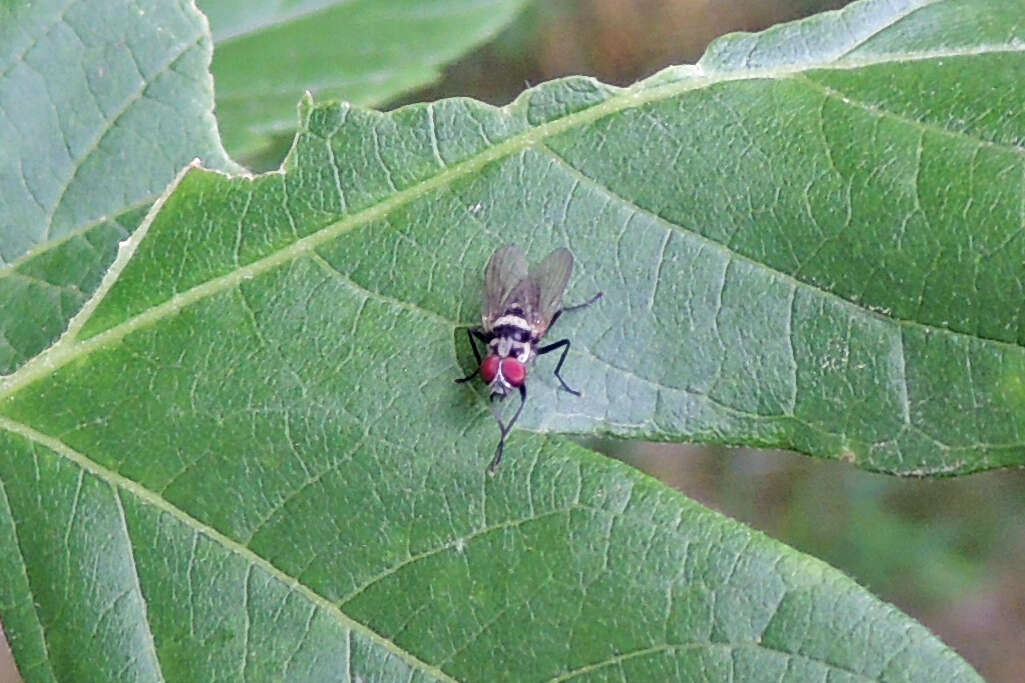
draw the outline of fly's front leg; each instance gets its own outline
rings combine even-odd
[[[476,363],[476,368],[472,373],[465,377],[454,380],[457,383],[464,383],[469,381],[475,377],[479,372],[482,360],[480,353],[474,341],[475,337],[485,345],[490,341],[480,328],[467,328],[467,332],[470,345],[475,357]]]
[[[493,476],[496,472],[501,462],[504,451],[504,447],[507,435],[517,420],[524,407],[527,396],[526,385],[520,385],[519,391],[521,402],[512,418],[507,424],[503,424],[499,415],[497,408],[494,404],[496,395],[492,394],[492,408],[496,419],[499,425],[501,434],[499,443],[492,461],[489,465],[487,471],[489,475]]]
[[[571,345],[570,339],[564,339],[549,345],[545,346],[537,350],[537,355],[543,355],[561,348],[563,349],[559,360],[555,369],[554,374],[561,384],[564,389],[575,396],[581,396],[580,392],[573,389],[565,382],[561,375],[561,369]]]

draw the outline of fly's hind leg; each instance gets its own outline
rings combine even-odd
[[[587,307],[595,303],[603,296],[603,292],[600,291],[590,299],[585,302],[572,306],[562,308],[560,312],[570,312],[582,309]]]
[[[548,326],[549,330],[554,325],[564,312],[573,312],[590,306],[599,300],[603,296],[603,292],[600,291],[590,299],[580,304],[562,308],[554,314]]]
[[[569,339],[562,340],[542,347],[537,350],[537,355],[542,355],[561,348],[563,349],[555,369],[554,374],[559,381],[563,389],[576,396],[581,396],[580,392],[571,388],[565,381],[561,375],[561,369],[565,360],[571,344]],[[564,308],[558,311],[553,317],[549,327],[553,326],[562,313],[569,311],[576,311],[587,307],[595,303],[603,296],[603,292],[599,292],[587,301],[580,304]]]
[[[543,355],[561,348],[563,349],[560,357],[554,372],[555,377],[560,381],[562,387],[570,393],[576,396],[581,396],[580,392],[571,388],[561,376],[561,369],[571,345],[570,339],[564,339],[541,348],[537,350],[537,355]]]

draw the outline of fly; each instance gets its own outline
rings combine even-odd
[[[558,350],[562,351],[554,372],[563,389],[577,396],[581,393],[571,388],[561,376],[561,370],[571,344],[568,338],[543,346],[538,344],[563,312],[581,309],[595,303],[602,295],[602,291],[582,304],[564,308],[561,302],[573,269],[573,255],[568,248],[555,249],[542,262],[529,266],[522,250],[516,245],[506,245],[496,250],[485,271],[485,292],[481,328],[468,328],[468,338],[479,367],[474,372],[456,382],[467,382],[479,374],[489,388],[492,408],[501,433],[495,455],[487,470],[493,475],[501,461],[506,437],[522,411],[527,397],[526,383],[527,369],[536,357]],[[517,390],[522,401],[508,424],[503,424],[496,403]],[[487,354],[482,359],[476,340],[484,345]]]

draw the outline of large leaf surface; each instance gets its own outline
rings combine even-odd
[[[211,43],[205,21],[190,2],[134,2],[87,0],[70,3],[51,1],[0,5],[0,230],[0,374],[6,374],[53,342],[96,286],[115,255],[117,242],[136,228],[148,205],[192,158],[201,158],[209,168],[227,169],[231,166],[218,140],[209,70]]]
[[[437,78],[443,65],[497,33],[523,5],[525,0],[305,0],[285,4],[277,1],[206,0],[199,3],[211,20],[216,49],[213,66],[218,114],[227,147],[237,156],[255,155],[274,135],[294,130],[296,123],[295,105],[305,90],[321,98],[331,97],[362,105],[380,105],[415,87],[422,87]]]
[[[833,571],[562,440],[557,431],[785,445],[899,473],[962,472],[1021,462],[1023,349],[1007,289],[1021,274],[1020,36],[1014,33],[1018,2],[868,3],[757,36],[725,38],[698,67],[672,69],[626,91],[575,78],[535,88],[501,111],[465,99],[411,107],[383,115],[338,105],[304,106],[302,135],[283,173],[248,179],[192,170],[126,245],[99,293],[60,343],[10,377],[0,392],[5,457],[0,458],[0,543],[0,609],[22,671],[34,678],[112,678],[114,673],[181,678],[313,676],[502,678],[972,679],[972,670],[919,626]],[[564,374],[587,395],[557,393],[545,358],[534,371],[531,401],[497,478],[483,474],[497,435],[481,393],[450,382],[470,365],[462,326],[475,322],[482,267],[494,246],[515,239],[536,258],[567,243],[579,258],[568,301],[606,290],[600,305],[560,320],[556,329],[575,341]],[[965,91],[986,81],[1003,97],[980,99]],[[82,661],[83,641],[107,655]]]

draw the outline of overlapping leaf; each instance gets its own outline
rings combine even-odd
[[[295,105],[305,90],[320,98],[335,97],[359,105],[380,105],[408,90],[434,82],[442,66],[498,32],[524,4],[524,0],[309,0],[291,3],[227,0],[202,0],[199,5],[210,16],[216,48],[213,70],[217,86],[217,108],[226,145],[233,154],[245,156],[261,150],[271,136],[295,130]]]
[[[1021,279],[1020,206],[1021,178],[1021,36],[1014,34],[1016,2],[983,2],[871,2],[764,34],[724,39],[697,67],[672,69],[625,91],[574,78],[536,88],[502,111],[464,99],[416,106],[383,115],[339,105],[304,106],[301,138],[283,173],[245,179],[191,170],[123,250],[100,293],[61,343],[11,377],[0,393],[5,456],[0,461],[0,543],[18,550],[0,558],[2,616],[23,670],[41,678],[109,678],[115,671],[180,677],[333,675],[442,678],[795,678],[972,679],[972,671],[926,631],[831,570],[560,439],[555,431],[785,445],[899,473],[962,472],[1021,462],[1023,358],[1016,316],[1006,291]],[[493,480],[483,474],[497,435],[481,395],[449,381],[465,371],[462,328],[477,316],[481,267],[495,245],[516,240],[538,258],[555,245],[573,247],[579,263],[567,300],[606,290],[602,304],[557,324],[575,343],[564,373],[586,396],[557,393],[543,361],[535,368],[524,428],[512,435],[505,466]],[[73,656],[87,639],[109,656],[85,663]],[[966,90],[988,79],[1002,96],[980,100]]]
[[[208,168],[232,168],[220,145],[213,113],[212,82],[208,71],[211,43],[205,22],[190,2],[133,2],[91,0],[69,3],[51,1],[3,4],[0,13],[0,205],[0,375],[10,372],[54,341],[97,284],[115,254],[117,242],[136,228],[148,205],[192,158],[201,158]]]

